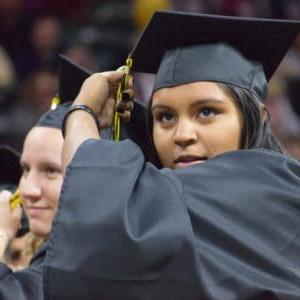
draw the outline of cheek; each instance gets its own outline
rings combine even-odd
[[[170,145],[168,135],[166,132],[160,132],[162,131],[158,128],[153,127],[153,140],[156,151],[161,161],[162,160],[163,160],[166,153],[168,153],[169,148],[170,150]]]
[[[32,233],[39,237],[45,237],[50,231],[53,218],[53,214],[45,213],[47,214],[43,214],[43,216],[39,218],[32,218],[34,219],[29,218],[30,229]]]
[[[234,149],[232,150],[237,150],[241,148],[241,142],[243,126],[242,116],[239,114],[236,115],[236,116],[232,118],[231,122],[229,122],[228,139],[229,142]]]
[[[238,119],[234,117],[231,119],[227,119],[227,121],[218,123],[218,125],[208,132],[207,131],[207,136],[210,141],[210,144],[213,145],[216,150],[218,150],[218,154],[227,151],[236,150],[240,149],[242,128]]]
[[[47,200],[48,205],[55,210],[56,210],[58,203],[60,195],[61,188],[62,182],[62,178],[61,178],[54,181],[49,182],[45,188],[45,197]]]

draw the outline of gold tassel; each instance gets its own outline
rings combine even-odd
[[[132,58],[129,56],[126,60],[126,64],[118,69],[118,71],[124,70],[125,74],[124,78],[118,87],[116,97],[115,110],[113,119],[112,134],[112,139],[116,141],[119,141],[121,137],[121,123],[119,113],[117,112],[117,108],[120,102],[121,103],[123,99],[123,92],[128,88],[130,77],[130,73],[133,62]]]

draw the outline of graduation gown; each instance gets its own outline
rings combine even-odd
[[[300,166],[298,162],[280,154],[263,150],[244,150],[225,153],[204,163],[180,170],[158,169],[146,162],[140,149],[130,140],[119,142],[88,140],[79,147],[67,169],[62,189],[58,212],[54,220],[44,270],[44,288],[46,300],[133,299],[176,299],[218,299],[222,300],[247,299],[300,299]]]
[[[41,267],[45,256],[46,246],[44,245],[33,259],[31,263],[30,267],[24,269],[19,271],[14,272],[6,265],[0,262],[0,300],[44,300],[43,291],[42,284],[43,284]]]

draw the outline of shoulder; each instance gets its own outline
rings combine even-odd
[[[128,139],[118,142],[107,140],[103,140],[90,139],[83,142],[77,150],[69,166],[81,166],[83,162],[87,166],[91,166],[96,167],[98,164],[102,166],[106,164],[110,166],[117,165],[115,166],[135,162],[144,163],[144,157],[143,153],[139,147],[135,143]]]
[[[255,190],[257,186],[276,186],[285,189],[293,190],[295,194],[300,192],[300,164],[295,160],[286,156],[276,152],[257,149],[258,150],[244,150],[228,152],[218,156],[204,163],[188,168],[180,170],[176,170],[177,175],[185,185],[197,185],[203,188],[213,189],[222,187],[227,190],[230,185],[234,190],[238,190],[239,186],[242,186],[241,192],[246,189]]]
[[[0,262],[0,280],[5,276],[13,272],[12,271],[6,264],[5,264]]]

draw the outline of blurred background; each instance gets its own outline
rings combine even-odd
[[[123,63],[141,31],[154,11],[158,9],[169,9],[194,12],[252,17],[275,18],[300,20],[300,0],[111,0],[0,0],[0,144],[6,143],[20,150],[26,133],[34,124],[41,113],[48,109],[50,101],[57,91],[57,61],[58,53],[63,53],[81,65],[93,71],[101,71],[118,68]],[[300,160],[300,34],[270,83],[267,105],[270,111],[274,128],[280,140],[294,157]],[[153,75],[145,74],[138,74],[135,81],[137,97],[140,101],[148,101],[153,82]]]

